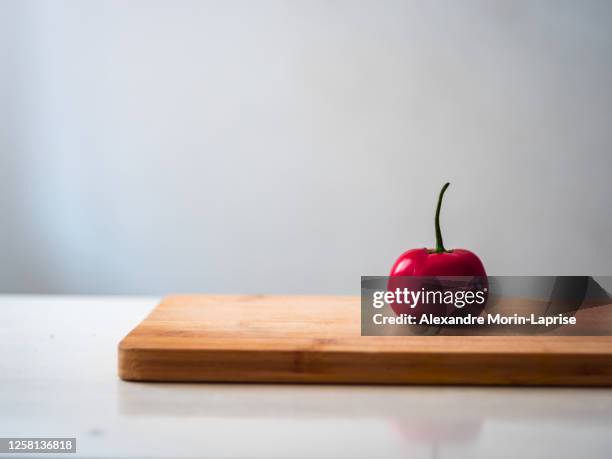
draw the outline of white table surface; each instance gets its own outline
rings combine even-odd
[[[0,437],[77,437],[77,454],[69,457],[313,458],[502,458],[612,458],[612,390],[580,388],[523,388],[406,386],[402,387],[298,385],[126,383],[117,378],[117,342],[155,306],[157,298],[29,296],[0,296]]]

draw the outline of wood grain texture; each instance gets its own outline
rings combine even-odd
[[[136,381],[282,382],[299,383],[466,384],[546,385],[612,385],[612,337],[602,336],[403,336],[360,337],[360,297],[183,295],[168,297],[119,343],[119,374],[122,379]]]

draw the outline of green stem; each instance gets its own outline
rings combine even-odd
[[[448,252],[444,247],[443,242],[440,225],[440,215],[441,207],[443,196],[450,183],[446,182],[442,188],[439,195],[435,217],[436,246],[436,249],[431,253],[443,253]]]

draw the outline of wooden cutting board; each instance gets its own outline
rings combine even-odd
[[[361,337],[359,297],[185,295],[168,297],[119,343],[119,375],[123,380],[148,381],[284,382],[297,383],[472,384],[541,385],[612,385],[612,336],[393,336]]]

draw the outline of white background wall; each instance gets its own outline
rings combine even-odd
[[[0,292],[161,293],[176,291],[298,293],[358,293],[360,274],[386,275],[396,256],[409,247],[432,246],[434,202],[442,182],[452,181],[442,214],[447,247],[468,247],[480,255],[491,275],[612,274],[611,156],[612,128],[612,2],[512,1],[412,2],[400,1],[65,1],[41,2],[0,0]]]

